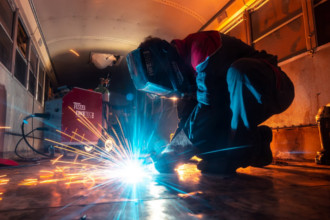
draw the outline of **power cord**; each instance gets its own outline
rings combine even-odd
[[[40,159],[32,158],[28,158],[24,157],[19,154],[17,148],[18,150],[18,147],[22,140],[24,140],[23,135],[22,136],[17,143],[15,147],[15,151],[14,151],[17,156],[21,159],[25,161],[29,161],[34,162],[38,161]],[[36,128],[32,130],[24,136],[29,137],[30,137],[29,135],[35,131],[38,130],[44,130],[42,131],[48,130],[47,128],[43,127],[40,127]],[[39,138],[37,139],[41,139],[43,138]],[[35,138],[34,136],[33,138]]]
[[[33,151],[43,156],[48,158],[52,158],[52,156],[50,155],[48,155],[37,150],[28,142],[27,137],[28,135],[32,133],[36,130],[48,130],[48,128],[43,127],[39,127],[34,129],[27,134],[25,134],[24,128],[25,124],[28,124],[28,119],[36,117],[41,118],[48,119],[50,118],[50,114],[48,113],[34,113],[36,114],[32,114],[24,118],[21,127],[22,135],[22,139],[19,140],[15,148],[15,152],[17,156],[18,156],[22,159],[34,160],[35,159],[27,158],[23,157],[18,154],[17,151],[18,144],[23,140],[24,140],[29,148]]]

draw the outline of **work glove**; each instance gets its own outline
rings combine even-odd
[[[173,173],[176,166],[182,163],[186,162],[196,153],[196,149],[186,135],[182,129],[164,149],[160,154],[156,155],[151,155],[155,165],[155,168],[161,173]]]

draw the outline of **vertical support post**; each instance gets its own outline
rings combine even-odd
[[[0,158],[3,158],[4,150],[5,152],[4,145],[4,141],[5,135],[4,135],[6,124],[6,120],[7,102],[6,104],[7,98],[6,89],[4,85],[0,84]]]
[[[39,73],[40,75],[39,70],[40,57],[39,56],[37,60],[36,71],[35,69],[36,73],[36,79],[35,92],[36,90],[35,100],[38,100],[39,96],[38,98],[39,94],[38,93],[39,91],[38,92],[39,88],[39,85],[38,87],[39,83],[39,77],[40,77]]]
[[[27,61],[26,76],[26,85],[25,85],[28,92],[30,86],[29,83],[30,74],[29,74],[31,66],[30,60],[32,47],[31,46],[31,38],[29,36],[28,31],[27,33],[28,39],[27,44],[26,61]]]
[[[245,28],[246,34],[247,44],[252,46],[252,30],[251,21],[250,12],[247,10],[245,10],[243,16]]]
[[[42,106],[46,105],[45,104],[45,100],[46,96],[45,98],[46,88],[46,80],[47,74],[45,70],[45,69],[44,65],[42,71],[43,71],[43,75],[42,90],[42,100],[41,98]],[[40,63],[39,64],[40,66]]]
[[[314,12],[313,1],[311,0],[301,0],[302,6],[303,16],[305,32],[306,45],[307,51],[309,51],[312,55],[315,51],[316,46],[317,48],[317,41],[316,34],[315,21]]]
[[[19,9],[15,9],[17,10],[14,13],[13,27],[12,36],[13,43],[12,52],[12,61],[10,70],[12,74],[14,74],[15,68],[16,54],[17,44],[17,40],[18,24],[18,19]]]

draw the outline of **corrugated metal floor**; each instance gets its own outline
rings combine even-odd
[[[91,173],[80,171],[78,175],[73,165],[64,166],[52,165],[48,160],[36,165],[17,168],[0,168],[0,219],[157,219],[330,219],[330,166],[318,166],[311,162],[287,162],[262,168],[253,168],[239,169],[237,175],[232,176],[206,175],[191,171],[182,175],[171,174],[167,175],[159,174],[136,184],[129,183],[113,178],[107,178],[104,173],[96,178],[96,169]],[[81,165],[86,172],[88,166]]]

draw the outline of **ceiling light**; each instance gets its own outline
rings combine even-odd
[[[79,53],[72,49],[69,50],[69,51],[78,57],[80,56]]]
[[[105,53],[101,53],[91,52],[91,61],[97,68],[102,69],[106,68],[108,66],[112,66],[118,64],[121,59],[120,58],[122,57],[111,54]]]

